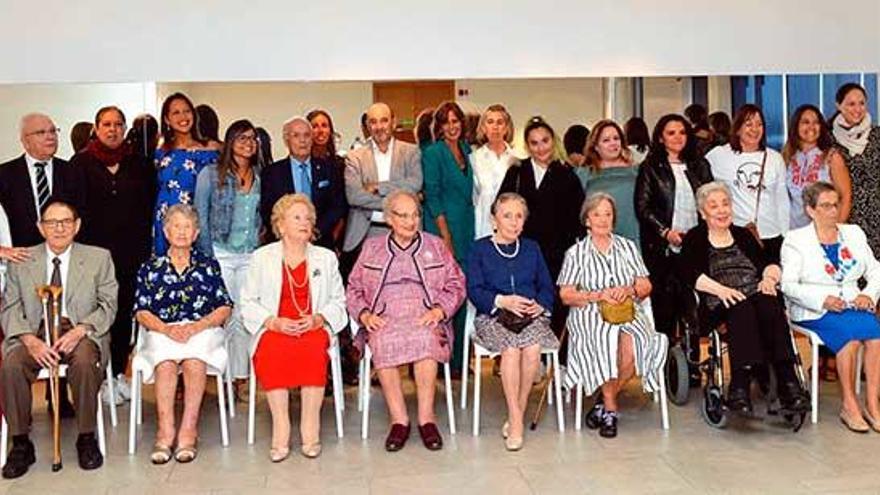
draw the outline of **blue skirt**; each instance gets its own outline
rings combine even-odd
[[[880,323],[874,313],[870,311],[863,311],[852,309],[847,309],[840,313],[828,312],[819,319],[796,322],[800,326],[813,331],[818,334],[826,346],[836,353],[840,351],[845,345],[852,341],[859,341],[875,339],[880,339]]]

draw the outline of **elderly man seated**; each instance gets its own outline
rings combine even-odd
[[[80,468],[87,470],[99,468],[104,461],[95,437],[97,397],[104,373],[104,366],[109,355],[109,328],[114,319],[117,307],[117,287],[112,260],[107,250],[75,243],[74,239],[82,224],[74,207],[59,200],[49,199],[43,209],[38,228],[46,242],[30,248],[30,260],[9,265],[0,321],[6,332],[0,377],[4,390],[3,405],[12,437],[12,448],[2,472],[4,478],[10,479],[22,476],[35,461],[35,448],[28,436],[32,399],[31,387],[40,369],[67,364],[68,383],[72,387],[79,435],[76,444]],[[42,305],[35,289],[47,284],[61,286],[63,290],[61,313],[63,334],[51,345],[43,340]]]

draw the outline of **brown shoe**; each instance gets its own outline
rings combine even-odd
[[[420,425],[418,429],[424,445],[429,450],[435,451],[442,449],[443,443],[442,438],[435,423],[430,422],[423,425]]]
[[[863,418],[860,414],[854,416],[850,414],[842,408],[839,416],[842,423],[851,431],[858,433],[866,433],[870,432],[870,428]]]
[[[386,451],[393,452],[401,450],[404,446],[409,437],[411,428],[410,425],[405,425],[396,423],[391,426],[390,431],[386,439],[385,445]]]

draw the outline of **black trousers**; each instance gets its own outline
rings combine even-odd
[[[118,291],[118,301],[116,317],[110,328],[110,339],[111,362],[114,374],[125,373],[131,351],[132,323],[132,317],[135,294],[136,278],[136,273],[117,273]]]
[[[690,358],[694,361],[699,360],[699,339],[701,335],[697,315],[697,306],[696,299],[692,290],[684,285],[678,275],[680,259],[680,254],[669,253],[663,256],[646,257],[652,289],[651,297],[653,314],[657,331],[666,335],[671,343],[677,342],[679,337],[684,338],[684,329],[677,330],[678,325],[687,325],[690,329]]]
[[[794,359],[794,352],[787,320],[779,298],[758,293],[735,305],[730,308],[720,309],[722,318],[727,325],[728,352],[732,369],[741,369],[747,366],[756,366],[768,363],[791,363]]]

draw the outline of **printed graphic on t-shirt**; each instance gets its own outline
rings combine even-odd
[[[748,161],[739,165],[736,172],[735,178],[733,182],[736,187],[741,190],[746,191],[752,194],[757,194],[758,189],[761,177],[761,162]],[[766,184],[761,184],[760,187],[766,190]]]

